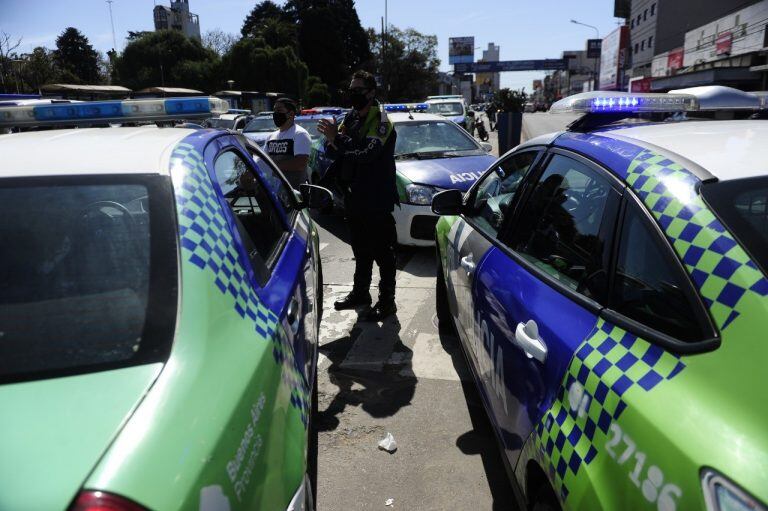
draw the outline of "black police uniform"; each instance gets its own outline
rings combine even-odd
[[[395,223],[392,213],[398,201],[396,182],[394,151],[396,140],[396,133],[390,120],[378,103],[374,102],[364,119],[354,110],[347,114],[342,123],[333,145],[326,143],[327,154],[335,160],[337,182],[344,195],[346,214],[350,231],[351,245],[356,261],[353,293],[356,303],[370,302],[369,290],[372,277],[372,267],[374,260],[380,268],[379,304],[388,306],[390,313],[394,311],[396,260],[395,252],[396,236]]]

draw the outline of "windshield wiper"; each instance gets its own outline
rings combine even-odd
[[[396,154],[395,157],[396,160],[407,159],[422,159],[421,155],[425,154],[426,153],[412,152],[410,153],[404,153]]]

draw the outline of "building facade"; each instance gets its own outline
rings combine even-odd
[[[630,79],[630,91],[664,91],[672,89],[715,84],[734,86],[747,90],[764,89],[768,87],[768,63],[764,49],[768,46],[768,0],[631,0],[627,22],[630,32],[630,41],[627,49],[626,72]]]
[[[156,5],[153,11],[155,30],[177,30],[182,32],[188,37],[201,40],[199,21],[198,15],[190,12],[188,0],[171,0],[170,6]]]

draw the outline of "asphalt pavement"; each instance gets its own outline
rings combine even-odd
[[[397,296],[398,315],[381,324],[360,322],[355,311],[335,311],[332,303],[351,290],[354,261],[342,215],[317,215],[324,280],[324,313],[321,331],[318,414],[315,421],[319,430],[318,510],[330,510],[506,510],[513,509],[511,489],[496,440],[471,377],[460,345],[454,333],[437,329],[435,313],[435,248],[417,249],[401,247],[398,251]],[[524,115],[523,140],[564,128],[573,118],[538,113]],[[391,432],[399,446],[393,455],[378,448],[378,442]],[[498,155],[497,132],[490,132],[494,155]],[[372,293],[375,300],[378,279],[375,275]]]
[[[319,391],[319,410],[316,421],[319,431],[318,510],[467,510],[513,509],[511,489],[494,436],[455,336],[450,332],[440,332],[435,325],[435,270],[434,249],[400,249],[398,253],[397,296],[398,314],[381,324],[358,322],[356,311],[334,311],[332,303],[351,289],[354,263],[342,215],[316,216],[319,227],[324,278],[324,314],[321,332]],[[388,432],[393,435],[399,448],[393,454],[380,450],[377,444]]]

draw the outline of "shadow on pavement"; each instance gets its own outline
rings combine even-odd
[[[480,455],[493,500],[493,510],[507,510],[516,509],[514,494],[502,456],[502,451],[482,402],[456,334],[452,328],[441,326],[439,330],[439,335],[442,346],[451,357],[455,369],[459,375],[467,375],[461,379],[461,383],[470,417],[473,429],[466,432],[457,438],[456,445],[465,455]]]
[[[318,411],[317,430],[322,431],[333,431],[340,425],[340,417],[348,406],[359,407],[373,417],[379,418],[393,416],[403,407],[409,405],[414,395],[417,379],[412,374],[412,350],[403,344],[399,334],[401,326],[396,316],[383,321],[383,324],[357,322],[350,334],[325,344],[319,349],[332,362],[328,369],[329,380],[339,388],[325,410]],[[376,343],[392,347],[392,357],[399,359],[395,371],[384,368],[366,368],[365,354],[359,366],[349,362],[342,366],[350,350],[354,344],[356,349],[364,349],[367,345],[376,350]],[[362,334],[367,342],[361,343],[357,340]]]

